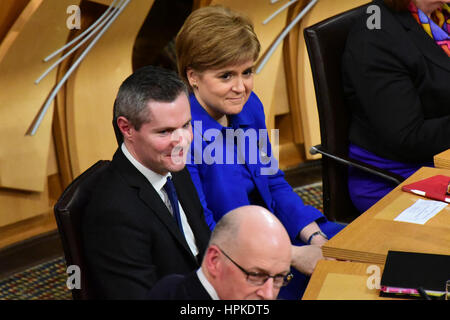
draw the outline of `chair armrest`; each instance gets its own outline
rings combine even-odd
[[[310,148],[309,152],[313,155],[319,153],[328,158],[332,159],[345,165],[355,167],[362,170],[370,173],[390,181],[396,185],[398,185],[406,179],[397,174],[384,170],[363,162],[343,156],[338,156],[329,152],[328,150],[321,145],[317,145]]]

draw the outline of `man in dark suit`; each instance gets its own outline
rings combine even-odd
[[[149,66],[139,69],[122,83],[114,105],[114,121],[123,138],[123,142],[114,155],[109,167],[99,181],[82,223],[83,243],[91,280],[96,288],[98,299],[146,299],[154,283],[165,275],[175,273],[188,273],[198,268],[209,239],[210,231],[204,219],[203,210],[195,189],[185,165],[186,153],[192,139],[191,117],[186,87],[174,72]]]
[[[291,250],[291,243],[287,232],[279,220],[265,208],[257,206],[243,206],[229,212],[220,219],[213,232],[201,266],[198,270],[187,275],[176,274],[165,277],[156,284],[150,293],[150,298],[160,300],[231,300],[276,299],[278,295],[280,288],[288,283],[293,276],[290,272]]]

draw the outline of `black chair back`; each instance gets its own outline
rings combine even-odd
[[[350,110],[345,106],[342,81],[341,62],[348,33],[356,18],[362,14],[365,6],[361,6],[327,19],[305,29],[304,34],[310,61],[314,83],[320,124],[321,146],[334,155],[346,157],[348,153],[348,137],[350,118]],[[332,221],[349,222],[360,214],[353,205],[350,199],[347,185],[348,167],[327,157],[322,157],[323,197],[324,214]]]
[[[81,289],[72,289],[72,295],[74,300],[95,299],[95,289],[89,279],[89,272],[84,258],[81,234],[81,225],[85,207],[91,198],[91,194],[101,174],[108,168],[110,161],[106,160],[100,160],[75,179],[64,191],[53,208],[64,251],[67,266],[74,265],[79,266],[81,273]]]

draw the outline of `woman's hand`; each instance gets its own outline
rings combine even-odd
[[[291,265],[300,272],[308,276],[312,274],[315,268],[318,261],[324,259],[321,247],[316,245],[307,245],[303,246],[292,246],[292,258]]]

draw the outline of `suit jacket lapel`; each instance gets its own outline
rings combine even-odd
[[[182,285],[183,294],[183,298],[185,298],[189,300],[212,300],[211,296],[209,294],[200,281],[197,275],[196,271],[186,276],[185,280]]]
[[[178,173],[172,173],[173,180],[177,193],[178,199],[186,215],[187,219],[195,237],[196,242],[199,252],[203,252],[206,248],[207,244],[209,240],[209,229],[206,225],[206,221],[200,221],[201,217],[202,216],[198,217],[196,213],[201,213],[202,208],[195,205],[189,191],[185,189],[189,186],[188,181],[185,181],[184,174],[186,172],[182,172]],[[186,167],[183,171],[187,171]]]
[[[139,189],[139,197],[148,207],[162,222],[177,241],[183,246],[193,259],[197,262],[190,249],[184,237],[180,231],[173,217],[157,192],[146,178],[129,162],[120,149],[118,149],[114,156],[113,161],[120,169],[122,175],[129,184],[131,186]]]
[[[141,186],[139,193],[141,199],[155,214],[166,226],[171,233],[176,239],[190,254],[195,261],[195,258],[192,253],[187,243],[185,238],[178,227],[175,220],[172,216],[168,209],[157,193],[155,189],[149,184],[148,186]]]
[[[442,50],[414,19],[409,12],[403,12],[397,14],[399,20],[406,30],[408,35],[416,45],[419,50],[430,60],[436,64],[449,71],[450,71],[450,59],[446,53]]]

